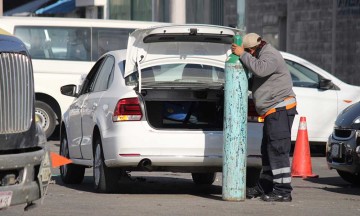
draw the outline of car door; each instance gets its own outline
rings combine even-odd
[[[85,99],[88,95],[89,94],[85,93],[83,94],[82,94],[74,100],[74,102],[70,105],[69,110],[69,117],[67,134],[68,138],[69,146],[70,157],[73,158],[82,158],[80,147],[81,140],[82,138],[81,117],[81,108]]]
[[[82,115],[82,109],[86,100],[89,96],[91,92],[91,87],[95,80],[98,71],[103,62],[103,59],[100,59],[93,67],[88,74],[81,85],[80,88],[78,97],[72,103],[69,108],[69,117],[67,134],[68,136],[69,147],[71,158],[83,158],[80,146],[83,139]]]
[[[324,138],[329,136],[327,127],[332,127],[333,123],[333,116],[337,116],[337,106],[338,94],[335,86],[329,89],[320,88],[320,82],[323,78],[321,75],[298,62],[286,60],[287,65],[291,74],[293,85],[293,89],[297,98],[297,108],[298,114],[295,118],[292,130],[292,140],[296,140],[297,132],[298,132],[299,120],[302,116],[306,117],[309,140],[316,141],[324,140]]]
[[[103,94],[105,94],[107,89],[113,78],[113,71],[115,62],[114,57],[110,56],[105,57],[105,58],[101,67],[100,67],[96,77],[91,85],[91,92],[87,98],[84,101],[81,112],[82,114],[82,118],[83,138],[81,144],[81,151],[84,159],[92,159],[92,143],[94,128],[96,124],[100,129],[104,127],[102,120],[106,119],[107,109],[108,108],[107,104],[102,104],[101,101]]]

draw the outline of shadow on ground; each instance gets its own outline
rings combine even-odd
[[[320,178],[307,178],[303,180],[313,183],[315,183],[321,185],[321,189],[331,192],[342,194],[355,195],[360,195],[360,187],[346,182],[339,177],[324,177]],[[360,201],[360,196],[359,199]]]
[[[114,189],[114,193],[125,194],[188,194],[204,196],[221,195],[222,191],[222,187],[217,185],[197,185],[190,179],[177,178],[171,175],[175,175],[170,172],[169,176],[169,177],[138,176],[134,177],[125,177],[121,180],[119,182],[118,188]],[[86,176],[82,184],[64,184],[59,176],[53,176],[52,180],[55,180],[55,184],[77,190],[87,192],[96,193],[93,187],[93,176]]]

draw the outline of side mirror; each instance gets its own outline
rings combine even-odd
[[[321,78],[319,82],[319,89],[326,90],[332,89],[334,86],[334,85],[331,80],[323,78]]]
[[[77,96],[76,89],[77,91],[77,86],[73,84],[69,84],[71,85],[67,85],[63,86],[60,88],[61,94],[68,96],[75,97]]]

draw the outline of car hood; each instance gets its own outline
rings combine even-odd
[[[174,63],[195,63],[206,62],[215,65],[224,66],[226,59],[231,52],[230,49],[233,36],[241,33],[236,29],[222,26],[204,25],[175,25],[161,26],[144,29],[139,29],[130,34],[127,49],[126,63],[124,76],[127,76],[142,68],[159,64]]]
[[[355,122],[356,119],[360,117],[360,102],[358,102],[351,105],[342,111],[338,116],[335,122],[335,127],[338,128],[356,129],[360,129],[360,119],[359,120]]]

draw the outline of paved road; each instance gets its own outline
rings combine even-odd
[[[267,215],[271,216],[288,215],[353,215],[360,215],[360,189],[352,186],[341,179],[335,171],[327,169],[325,157],[312,157],[313,173],[320,175],[317,179],[293,179],[293,203],[266,203],[257,199],[235,202],[222,201],[221,173],[218,173],[216,181],[213,186],[199,186],[192,184],[191,174],[146,172],[131,173],[131,179],[122,183],[120,192],[113,194],[96,194],[92,187],[92,169],[87,169],[84,183],[80,185],[64,185],[58,175],[59,171],[55,168],[53,177],[54,183],[50,185],[47,195],[43,203],[37,202],[38,206],[31,210],[24,212],[23,205],[13,207],[0,211],[0,215],[4,216],[23,215],[29,216],[56,215],[62,216],[73,215],[79,216],[102,215],[194,215]],[[48,143],[52,151],[58,151],[58,141],[52,141]]]

